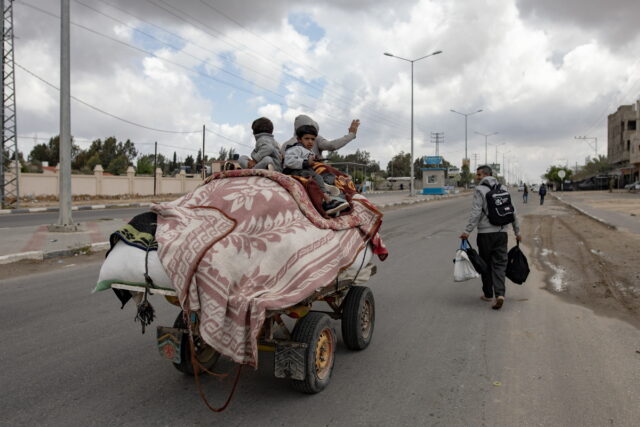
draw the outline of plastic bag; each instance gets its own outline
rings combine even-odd
[[[474,268],[465,250],[463,249],[458,249],[455,256],[454,263],[454,281],[459,282],[465,281],[480,277],[480,275]]]
[[[506,271],[506,277],[516,284],[523,284],[526,280],[530,271],[527,259],[523,252],[519,248],[519,241],[518,244],[509,250],[508,255],[508,261]]]

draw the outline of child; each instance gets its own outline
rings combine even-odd
[[[246,156],[241,156],[238,161],[243,168],[262,169],[274,170],[280,172],[282,171],[282,155],[278,145],[273,136],[273,124],[268,118],[262,117],[255,120],[252,124],[252,128],[256,143],[255,147],[251,154],[251,159]]]
[[[338,197],[332,197],[322,177],[318,174],[312,168],[316,162],[315,156],[311,150],[315,142],[317,131],[313,126],[307,125],[299,127],[296,131],[297,143],[286,148],[284,159],[284,173],[290,175],[313,179],[321,190],[323,194],[324,201],[322,206],[327,214],[337,214],[342,211],[349,208],[348,202]]]

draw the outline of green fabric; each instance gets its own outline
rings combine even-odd
[[[153,235],[149,233],[140,231],[135,228],[130,224],[126,224],[119,229],[110,236],[111,249],[116,244],[118,240],[122,240],[129,245],[137,247],[143,250],[158,250],[158,244]]]

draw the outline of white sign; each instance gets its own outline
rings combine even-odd
[[[562,180],[566,175],[566,174],[565,170],[559,170],[557,174],[558,174],[558,175]]]

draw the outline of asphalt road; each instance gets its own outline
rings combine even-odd
[[[228,410],[221,414],[210,413],[200,400],[192,378],[183,376],[157,354],[154,329],[141,336],[132,305],[122,309],[112,293],[89,294],[99,270],[99,261],[81,265],[58,264],[46,272],[0,281],[0,357],[2,392],[0,396],[0,425],[222,425],[229,426],[294,425],[387,426],[412,425],[470,426],[572,426],[595,425],[636,426],[640,417],[640,331],[620,320],[597,316],[586,308],[570,304],[542,289],[542,277],[535,269],[525,286],[508,285],[506,303],[501,311],[490,310],[489,304],[480,300],[480,281],[457,283],[452,282],[452,260],[469,203],[468,197],[393,210],[386,214],[382,232],[391,254],[368,284],[375,294],[377,311],[374,337],[369,349],[351,353],[339,341],[334,372],[328,389],[316,395],[302,395],[271,375],[271,355],[261,352],[259,370],[244,369],[237,393]],[[219,404],[226,398],[230,383],[207,378],[203,387],[212,403]],[[154,296],[158,325],[170,325],[178,312],[175,308]]]

